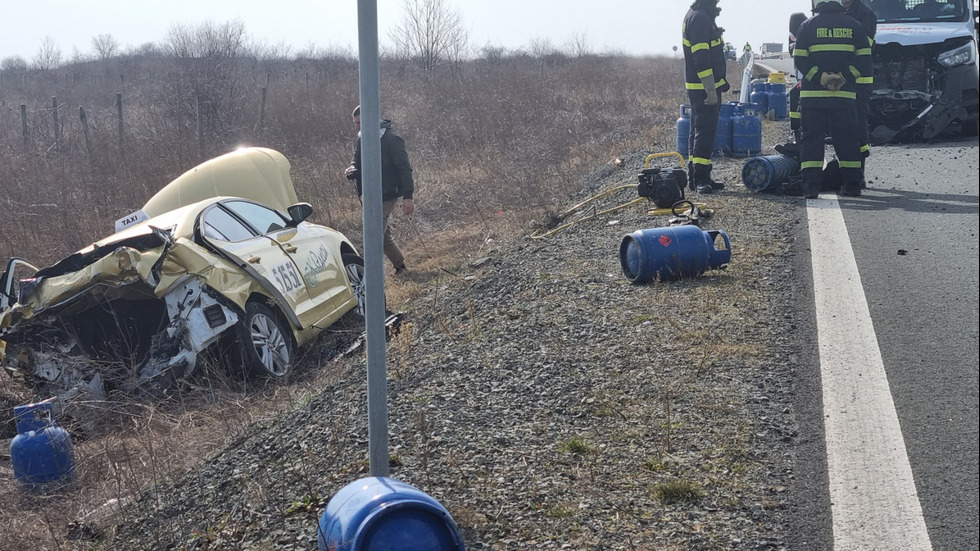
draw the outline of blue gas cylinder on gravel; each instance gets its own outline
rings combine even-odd
[[[751,191],[758,192],[775,189],[800,172],[800,164],[795,158],[784,155],[770,155],[768,156],[757,156],[747,160],[743,165],[742,172],[742,180],[745,187]]]
[[[732,156],[733,152],[732,139],[732,131],[733,117],[736,113],[736,104],[730,102],[726,102],[719,105],[719,117],[716,138],[715,136],[714,151],[714,155]]]
[[[760,116],[764,116],[768,113],[769,107],[769,84],[763,81],[752,82],[752,92],[750,95],[750,102],[756,104],[758,108]]]
[[[59,489],[74,481],[76,473],[76,467],[71,437],[65,429],[57,425],[53,417],[53,407],[51,403],[44,402],[14,407],[15,422],[18,433],[11,443],[11,457],[15,479],[30,489],[43,491]]]
[[[449,512],[434,499],[412,485],[386,477],[371,477],[360,479],[347,485],[334,495],[328,503],[321,517],[318,528],[318,547],[320,551],[422,550],[433,551],[464,551],[464,543]]]
[[[769,109],[773,112],[773,118],[776,120],[784,120],[788,118],[788,99],[786,91],[785,84],[779,83],[769,83],[768,100]]]
[[[634,283],[642,283],[658,278],[662,280],[670,280],[701,275],[708,269],[719,269],[731,261],[731,249],[729,237],[723,230],[705,231],[694,225],[683,225],[670,227],[638,230],[624,237],[620,246],[620,258],[622,270],[627,278]],[[723,243],[718,243],[719,237]]]
[[[762,142],[762,122],[759,116],[756,105],[752,103],[739,104],[739,116],[733,118],[732,129],[732,140],[733,154],[737,157],[745,157],[761,154]]]
[[[680,107],[680,115],[676,122],[676,151],[686,160],[689,155],[690,125],[691,125],[691,104],[682,104]]]

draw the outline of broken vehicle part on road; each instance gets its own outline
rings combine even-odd
[[[117,221],[118,232],[42,270],[21,258],[10,258],[0,279],[0,337],[6,341],[3,366],[28,373],[61,402],[80,396],[102,399],[108,392],[138,389],[165,390],[194,372],[202,352],[212,347],[243,375],[282,378],[290,372],[296,350],[350,311],[363,312],[363,261],[350,241],[338,231],[306,221],[313,208],[297,201],[285,157],[269,148],[245,148],[206,162],[171,182],[138,211]]]

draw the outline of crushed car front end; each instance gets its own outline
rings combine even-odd
[[[231,297],[257,292],[253,285],[231,264],[222,262],[186,239],[175,239],[167,231],[148,225],[79,251],[53,266],[38,271],[31,277],[11,282],[18,287],[7,292],[18,300],[0,312],[0,330],[9,350],[18,350],[19,361],[56,394],[84,392],[99,395],[116,390],[127,391],[152,383],[153,389],[167,388],[173,381],[186,377],[196,367],[197,356],[237,322],[241,308]],[[231,293],[221,294],[208,281],[218,281]]]

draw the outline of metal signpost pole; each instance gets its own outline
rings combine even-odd
[[[366,288],[366,345],[369,430],[369,470],[371,476],[385,476],[389,474],[386,374],[386,348],[383,249],[383,226],[381,179],[379,62],[378,49],[377,0],[358,0],[359,88],[361,112],[361,161],[364,251]]]

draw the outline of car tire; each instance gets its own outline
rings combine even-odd
[[[292,333],[287,323],[269,307],[261,303],[251,302],[246,305],[245,313],[236,327],[241,366],[247,376],[255,377],[283,378],[291,371],[294,355],[294,349]]]
[[[357,301],[357,306],[351,311],[361,318],[364,318],[366,311],[366,293],[364,272],[364,262],[363,258],[356,254],[350,253],[346,253],[341,256],[345,272],[350,283],[352,290]]]

